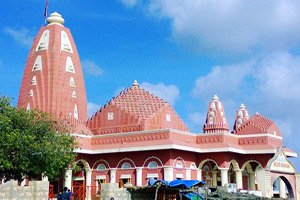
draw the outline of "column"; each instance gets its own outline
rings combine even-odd
[[[212,184],[213,186],[217,186],[217,171],[212,171]]]
[[[247,173],[249,174],[249,189],[251,190],[255,190],[255,173],[251,172]]]
[[[202,180],[202,169],[197,169],[197,180],[203,181]]]
[[[110,183],[116,183],[116,168],[111,168],[110,171]]]
[[[43,174],[42,175],[42,181],[48,181],[48,177]]]
[[[163,168],[164,172],[164,180],[169,181],[175,180],[174,179],[173,176],[174,178],[173,172],[174,174],[173,169],[173,167],[165,167]]]
[[[70,190],[72,186],[72,170],[71,169],[67,169],[65,173],[64,180],[64,187],[68,187]]]
[[[243,187],[242,172],[241,170],[237,170],[235,171],[236,179],[236,183],[237,189],[242,189]]]
[[[136,170],[136,186],[142,186],[142,169],[144,168],[140,167],[137,167]]]
[[[286,187],[284,181],[280,178],[278,178],[279,184],[279,194],[280,198],[286,198]]]
[[[86,169],[86,200],[91,200],[91,185],[92,177],[92,173],[91,169]]]
[[[222,168],[221,170],[220,168],[221,174],[221,180],[222,186],[226,186],[224,185],[228,184],[228,169],[224,168]]]
[[[191,180],[191,169],[186,169],[186,178],[184,179],[188,180]]]

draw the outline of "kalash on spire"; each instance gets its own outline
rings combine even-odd
[[[73,119],[83,121],[87,121],[87,110],[86,93],[83,75],[79,57],[74,40],[69,29],[63,26],[64,20],[60,14],[54,11],[47,19],[47,25],[41,28],[35,38],[27,60],[20,90],[18,103],[18,107],[26,108],[27,110],[34,109],[50,113],[59,118],[66,119]]]

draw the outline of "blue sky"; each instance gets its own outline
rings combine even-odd
[[[285,145],[300,153],[299,117],[300,109],[300,22],[300,1],[250,0],[243,1],[235,0],[221,0],[217,1],[193,0],[105,0],[101,1],[91,0],[49,0],[49,13],[56,11],[63,15],[66,27],[70,28],[79,52],[85,77],[89,113],[93,112],[124,88],[130,86],[135,78],[142,86],[171,103],[193,133],[201,133],[208,104],[213,95],[217,94],[223,103],[228,120],[232,128],[236,110],[242,102],[246,105],[251,116],[257,111],[275,122],[282,131]],[[43,15],[45,0],[8,0],[0,3],[0,94],[11,97],[16,105],[22,76],[26,60],[33,38],[44,23]],[[300,159],[293,159],[299,172],[300,168]]]

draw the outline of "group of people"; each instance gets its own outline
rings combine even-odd
[[[72,195],[73,195],[71,191],[66,187],[64,187],[63,191],[58,194],[57,196],[57,200],[70,200],[72,199]]]

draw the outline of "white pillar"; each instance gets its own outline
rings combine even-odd
[[[191,169],[186,169],[186,178],[184,179],[188,180],[191,180]]]
[[[228,184],[228,169],[224,168],[222,168],[221,170],[220,168],[221,174],[221,180],[222,186],[226,186],[224,185]]]
[[[164,180],[169,181],[171,181],[175,179],[172,177],[174,177],[173,173],[174,173],[173,167],[165,167],[163,168],[164,172]]]
[[[243,187],[242,172],[241,170],[237,170],[235,171],[236,179],[236,183],[237,189],[242,189]]]
[[[110,171],[110,183],[116,183],[116,169],[115,168],[111,168]]]
[[[202,169],[197,169],[197,180],[202,181]]]
[[[280,178],[278,178],[279,184],[279,194],[280,198],[286,198],[286,187],[284,181]]]
[[[217,171],[212,171],[212,184],[213,186],[217,186]]]
[[[142,169],[144,168],[140,167],[137,167],[136,170],[136,186],[142,186]]]
[[[249,175],[249,189],[251,190],[255,190],[255,173],[251,172],[253,173],[248,173]]]
[[[72,186],[72,170],[71,169],[67,169],[65,173],[64,180],[64,187],[68,187],[70,190]]]
[[[91,200],[91,187],[92,177],[92,173],[91,169],[86,169],[86,200]]]
[[[48,181],[48,177],[42,174],[42,181]]]

